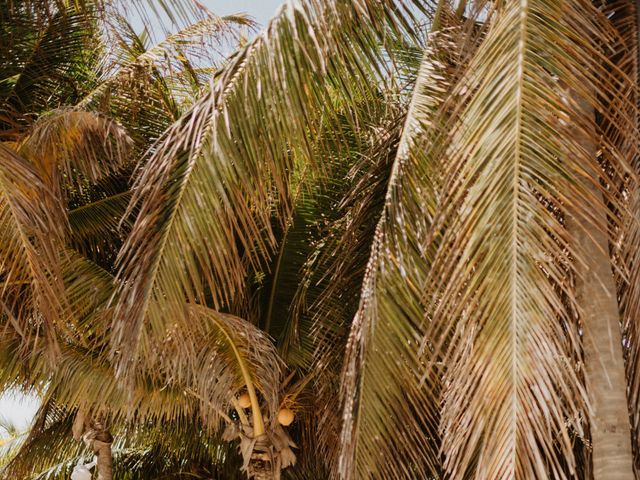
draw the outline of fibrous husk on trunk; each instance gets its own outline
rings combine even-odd
[[[292,449],[297,447],[285,430],[278,424],[268,429],[265,434],[254,438],[252,426],[233,423],[228,425],[223,434],[223,439],[230,441],[240,438],[239,450],[243,458],[242,470],[246,473],[249,479],[260,480],[280,480],[282,470],[296,463],[296,457]]]
[[[112,480],[113,476],[112,454],[111,445],[113,442],[113,438],[106,425],[104,415],[98,414],[94,414],[81,408],[76,415],[72,429],[74,439],[78,440],[82,439],[86,445],[90,448],[97,457],[97,464],[98,480]]]

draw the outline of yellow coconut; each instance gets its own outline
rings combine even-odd
[[[293,422],[294,418],[294,412],[287,408],[282,408],[284,409],[279,410],[277,418],[278,422],[283,426],[288,426]]]
[[[250,407],[251,406],[251,402],[250,397],[248,393],[244,393],[239,397],[238,402],[241,407],[245,409]]]

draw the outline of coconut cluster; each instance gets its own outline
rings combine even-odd
[[[291,409],[287,408],[281,408],[278,413],[277,418],[279,424],[283,426],[287,426],[291,425],[295,418],[295,414]],[[238,399],[238,403],[241,408],[246,409],[251,408],[251,402],[250,397],[248,393],[243,393]]]

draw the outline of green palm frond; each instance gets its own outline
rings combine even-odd
[[[114,325],[114,348],[120,349],[122,361],[127,362],[138,356],[144,321],[155,324],[158,331],[168,317],[182,316],[179,305],[186,299],[202,302],[209,295],[214,308],[228,305],[245,281],[248,265],[258,265],[274,251],[274,237],[271,225],[271,212],[277,206],[287,212],[290,195],[285,180],[293,169],[292,159],[308,162],[310,169],[322,169],[323,165],[314,162],[309,140],[332,112],[330,105],[363,100],[374,94],[381,74],[388,66],[381,53],[380,42],[385,28],[408,29],[404,6],[394,10],[393,4],[362,1],[356,9],[351,2],[310,2],[299,5],[288,2],[260,36],[237,54],[214,81],[213,90],[195,104],[191,111],[173,126],[153,149],[151,158],[136,180],[132,205],[140,205],[140,213],[121,255],[119,276],[123,285]],[[164,316],[148,313],[152,302],[161,302]],[[357,78],[351,72],[361,72]]]
[[[144,480],[157,477],[164,478],[192,478],[197,473],[219,475],[213,478],[237,478],[233,475],[239,475],[239,465],[234,446],[222,441],[218,436],[202,431],[192,418],[185,417],[180,424],[155,425],[142,422],[129,422],[113,425],[112,430],[116,439],[113,447],[114,461],[114,478],[118,480]],[[5,474],[26,480],[67,480],[75,464],[88,462],[93,454],[71,438],[71,426],[75,412],[53,405],[45,411],[39,412],[36,425],[29,434],[27,442],[12,457]]]
[[[325,176],[308,185],[303,183],[293,205],[293,230],[288,230],[281,259],[279,251],[274,261],[284,266],[285,274],[282,291],[274,296],[274,304],[280,313],[276,316],[280,325],[274,330],[280,350],[291,354],[288,364],[311,369],[314,353],[319,347],[321,334],[315,323],[332,330],[338,324],[343,331],[355,312],[361,277],[358,261],[368,256],[367,243],[373,237],[373,233],[359,228],[370,219],[361,212],[372,212],[379,216],[382,202],[374,185],[384,184],[389,175],[387,171],[389,151],[397,140],[398,120],[405,112],[390,99],[403,87],[390,85],[387,90],[381,89],[378,95],[366,100],[366,108],[361,106],[360,123],[354,125],[350,120],[348,107],[342,116],[337,114],[336,124],[328,123],[325,128],[329,131],[340,130],[341,140],[330,155],[324,150],[332,138],[318,138],[319,151],[316,156],[323,157],[326,164],[331,165]],[[337,357],[341,357],[345,342],[337,341],[337,336],[330,343]],[[367,197],[368,188],[375,193]],[[291,256],[284,258],[288,252]]]
[[[115,246],[120,244],[126,233],[131,227],[131,221],[124,215],[131,197],[131,191],[119,192],[74,208],[69,211],[69,221],[71,229],[70,243],[76,249],[91,258],[95,258],[104,252],[110,250]]]
[[[0,23],[3,27],[0,37],[1,48],[0,69],[0,139],[14,141],[33,120],[38,112],[57,108],[78,95],[82,82],[90,78],[90,70],[84,67],[97,59],[95,52],[87,48],[97,37],[95,12],[83,10],[68,5],[45,16],[46,22],[34,17],[28,8],[21,8],[16,4],[15,8],[2,9]]]
[[[159,34],[165,36],[170,35],[172,31],[183,28],[211,15],[210,11],[200,2],[196,0],[100,0],[101,5],[108,15],[123,15],[129,17],[137,16],[144,25],[156,25]]]
[[[108,303],[113,293],[114,288],[112,275],[79,253],[71,249],[67,249],[61,255],[61,271],[64,283],[66,297],[69,307],[74,314],[78,327],[82,326],[89,330],[91,334],[104,338],[107,334],[107,325],[101,325],[97,319]]]
[[[183,325],[177,322],[161,336],[163,340],[154,347],[154,356],[148,356],[138,367],[130,390],[116,378],[104,350],[109,340],[110,310],[104,308],[113,291],[113,279],[108,273],[75,252],[69,251],[60,256],[65,260],[62,266],[68,304],[79,321],[71,328],[57,358],[57,368],[52,371],[48,366],[48,358],[36,356],[27,370],[22,368],[20,360],[21,339],[19,334],[5,335],[0,345],[3,361],[0,379],[3,385],[23,383],[44,386],[43,399],[73,408],[77,406],[89,408],[95,405],[105,409],[116,419],[127,420],[134,414],[139,421],[179,423],[184,416],[201,418],[208,430],[215,431],[238,395],[246,389],[256,392],[256,411],[264,410],[271,420],[278,408],[281,365],[271,341],[261,331],[242,319],[210,310],[205,307],[184,305],[189,314]]]
[[[608,17],[587,1],[557,3],[533,0],[525,2],[503,2],[464,77],[454,91],[456,118],[442,165],[446,165],[435,232],[446,230],[438,242],[426,292],[431,306],[424,349],[431,357],[427,378],[445,365],[440,426],[445,471],[453,478],[567,478],[577,471],[572,442],[589,410],[580,365],[580,341],[574,308],[580,309],[571,282],[573,262],[584,262],[584,255],[564,228],[568,213],[578,219],[582,229],[596,227],[598,216],[607,214],[600,193],[621,213],[627,208],[600,184],[598,159],[579,142],[586,136],[595,138],[595,111],[617,124],[629,143],[636,134],[635,120],[612,118],[606,104],[628,105],[627,93],[634,89],[633,82],[605,57],[594,37],[614,46],[619,36]],[[630,157],[603,134],[602,148],[612,153],[611,174],[621,179],[630,169]]]
[[[165,70],[178,70],[181,66],[179,52],[197,66],[205,64],[212,66],[218,65],[229,53],[228,48],[237,48],[240,37],[239,28],[254,29],[255,25],[248,17],[241,15],[223,16],[221,17],[212,14],[169,35],[156,44],[150,47],[143,34],[137,34],[131,24],[125,18],[118,18],[111,20],[110,30],[119,48],[109,53],[108,58],[113,68],[131,69],[135,66],[149,66],[154,65]]]
[[[166,338],[161,346],[156,346],[159,354],[146,356],[147,369],[160,380],[166,376],[181,385],[188,385],[209,405],[220,411],[227,411],[231,401],[246,388],[249,394],[254,390],[264,402],[264,410],[268,413],[268,421],[274,421],[279,405],[279,389],[282,364],[268,336],[245,320],[196,305],[186,305],[187,317],[183,325],[177,318],[175,324],[161,335],[157,331],[145,338]],[[256,403],[252,408],[254,412],[260,411]],[[213,418],[218,419],[217,413]]]
[[[165,443],[167,452],[181,453],[187,462],[196,459],[196,452],[174,447],[182,441],[169,437],[162,441],[163,432],[156,430],[155,438],[147,439],[140,432],[163,425],[168,436],[171,428],[199,428],[201,435],[187,434],[200,439],[212,448],[207,452],[203,451],[200,458],[221,463],[222,469],[229,454],[216,458],[215,452],[227,449],[214,436],[221,418],[227,419],[234,399],[251,382],[260,393],[260,404],[272,419],[279,404],[277,398],[279,384],[280,364],[270,343],[258,330],[238,319],[197,308],[194,314],[200,316],[197,323],[201,328],[191,336],[191,351],[180,350],[186,342],[178,342],[169,337],[157,350],[158,356],[140,367],[136,382],[129,388],[125,388],[115,377],[104,354],[100,352],[100,343],[90,342],[94,349],[67,344],[61,346],[57,372],[52,372],[47,368],[45,359],[39,359],[32,367],[29,382],[44,385],[43,400],[45,405],[56,404],[68,409],[95,407],[109,413],[113,426],[113,433],[124,435],[119,445],[138,447],[151,444]],[[50,436],[55,440],[54,444],[39,443],[40,447],[28,441],[21,456],[26,462],[14,462],[15,472],[39,472],[61,461],[61,456],[76,455],[80,452],[78,445],[71,442],[71,421],[66,417],[52,424],[56,429]],[[84,326],[84,334],[87,339],[93,327],[101,335],[109,334],[107,330],[101,331],[94,318],[93,322]],[[75,284],[80,290],[83,281],[87,282],[92,273],[84,267],[88,275],[79,275]],[[85,306],[87,294],[83,293],[79,298]],[[32,437],[39,438],[38,431],[32,431]],[[53,471],[56,475],[67,470],[62,469]],[[102,291],[95,290],[94,295],[103,295]],[[208,327],[202,327],[206,322],[203,316],[209,321]],[[95,296],[88,301],[97,303]],[[2,348],[9,344],[3,340]],[[38,458],[43,463],[35,463]]]
[[[311,342],[309,349],[313,354],[312,372],[314,372],[313,389],[316,397],[315,408],[319,410],[317,417],[317,447],[326,463],[334,469],[341,449],[339,440],[342,418],[342,406],[336,392],[340,387],[340,377],[350,324],[357,310],[361,288],[377,224],[384,206],[384,196],[401,129],[401,122],[393,114],[386,125],[372,130],[377,133],[370,148],[352,168],[348,175],[350,182],[348,191],[336,207],[335,218],[326,218],[331,223],[322,230],[323,234],[304,268],[304,275],[292,307],[294,320],[298,327],[302,342]]]
[[[192,307],[190,319],[193,325],[168,331],[164,341],[156,346],[156,356],[145,359],[144,364],[138,366],[134,382],[128,387],[117,379],[102,350],[103,340],[109,333],[107,322],[93,315],[92,321],[84,324],[81,332],[89,348],[78,345],[68,345],[62,348],[57,371],[48,373],[45,365],[35,365],[34,369],[47,384],[45,399],[51,398],[63,405],[90,407],[94,405],[102,407],[117,419],[125,420],[135,413],[137,420],[153,422],[177,422],[184,416],[201,418],[209,430],[216,431],[223,413],[228,412],[235,397],[248,388],[254,387],[258,393],[258,399],[272,419],[279,404],[278,393],[281,364],[271,343],[259,330],[241,319],[211,311],[203,307]],[[89,311],[106,296],[97,283],[90,289],[81,283],[96,273],[94,267],[85,266],[86,275],[78,275],[73,297]]]
[[[264,282],[264,299],[260,325],[266,333],[273,335],[277,340],[278,346],[289,366],[293,368],[298,365],[295,358],[296,354],[301,354],[297,361],[304,362],[304,353],[296,348],[297,329],[291,321],[290,307],[300,278],[302,267],[309,252],[310,237],[310,226],[315,220],[313,200],[306,198],[299,198],[294,203],[292,217],[276,235],[278,244],[271,271]]]
[[[348,187],[345,179],[349,166],[355,161],[357,146],[352,149],[343,148],[343,152],[325,160],[332,167],[325,178],[311,179],[305,177],[305,171],[301,172],[299,179],[292,179],[295,184],[292,189],[291,214],[282,226],[276,217],[274,229],[277,247],[272,256],[270,265],[255,274],[264,277],[260,280],[258,291],[260,299],[256,322],[265,332],[273,336],[279,351],[290,368],[310,368],[314,346],[310,333],[311,323],[306,316],[302,314],[302,307],[298,304],[304,300],[298,292],[299,287],[305,276],[305,264],[308,257],[313,255],[315,242],[321,241],[326,231],[326,224],[332,216],[338,194]],[[344,135],[350,126],[342,125]]]
[[[223,63],[227,50],[238,43],[239,34],[238,29],[242,27],[252,28],[253,24],[243,17],[219,17],[211,15],[174,33],[150,48],[144,34],[137,34],[125,18],[117,16],[109,21],[109,30],[113,45],[102,60],[102,77],[95,87],[76,106],[80,109],[108,109],[110,115],[120,120],[141,144],[140,150],[144,151],[185,109],[202,91],[213,71]]]
[[[59,408],[54,403],[44,403],[37,412],[30,429],[17,450],[12,453],[4,467],[0,469],[0,474],[12,478],[32,478],[33,472],[37,472],[53,456],[63,456],[76,453],[81,449],[76,445],[71,445],[68,439],[67,431],[71,429],[71,419],[64,410]]]
[[[20,448],[24,441],[26,436],[27,431],[22,431],[12,420],[5,417],[0,417],[0,473],[3,467],[12,459]]]

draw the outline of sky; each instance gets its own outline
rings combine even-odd
[[[286,0],[196,0],[207,8],[213,13],[219,16],[223,16],[233,14],[248,14],[261,28],[272,18],[279,7]],[[162,21],[158,20],[158,17],[152,14],[150,9],[147,8],[148,19],[152,32],[158,34],[161,32],[160,23],[167,27],[173,32],[174,30],[164,14],[161,15]],[[136,30],[142,29],[143,24],[134,9],[128,11],[134,16],[128,18]],[[159,0],[155,0],[155,5],[159,5]],[[145,1],[137,0],[144,5]]]
[[[248,13],[263,27],[284,0],[199,0],[214,13],[221,16],[236,13]]]
[[[13,424],[20,430],[26,428],[37,410],[39,402],[36,396],[25,396],[15,391],[12,391],[0,396],[0,419],[6,419]],[[0,427],[0,439],[4,432]]]
[[[245,13],[249,14],[260,26],[264,26],[277,10],[283,0],[201,0],[199,1],[214,13],[221,16],[230,14]],[[25,428],[35,413],[38,407],[38,402],[36,398],[32,397],[24,397],[16,392],[0,395],[0,418],[6,418],[13,422],[20,428]]]

